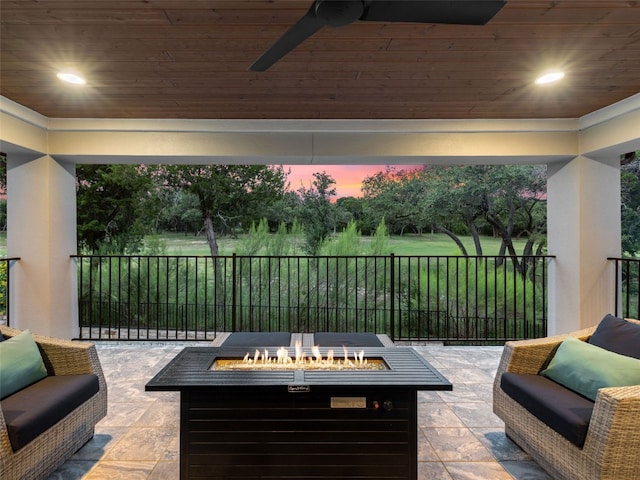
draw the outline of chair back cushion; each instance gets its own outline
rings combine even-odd
[[[568,388],[594,401],[600,388],[640,385],[640,360],[603,349],[574,337],[567,337],[558,348],[547,368],[539,373]]]
[[[603,319],[598,325],[595,331],[588,341],[591,344],[616,353],[640,359],[640,324],[628,321],[624,319],[608,314]]]

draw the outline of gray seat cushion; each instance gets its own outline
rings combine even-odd
[[[97,376],[93,374],[83,374],[84,375],[49,376],[7,397],[0,402],[7,426],[9,438],[14,451],[18,450],[57,423],[78,407],[95,395],[99,390],[99,381]]]
[[[584,444],[594,406],[594,402],[541,375],[521,374],[507,372],[502,375],[501,382],[501,387],[503,391],[533,415],[575,445],[581,448]]]

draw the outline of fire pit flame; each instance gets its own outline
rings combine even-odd
[[[318,345],[311,347],[311,357],[307,355],[298,341],[294,348],[294,356],[290,356],[287,348],[281,346],[276,352],[275,357],[270,356],[268,349],[260,350],[256,349],[252,358],[248,351],[243,359],[220,359],[216,360],[214,368],[224,370],[264,370],[291,369],[320,370],[356,370],[360,369],[367,370],[387,370],[383,359],[368,359],[364,357],[364,350],[354,352],[350,356],[347,347],[343,346],[343,359],[336,358],[333,349],[328,350],[324,358]]]

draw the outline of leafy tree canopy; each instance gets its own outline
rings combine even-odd
[[[166,165],[157,168],[156,175],[162,179],[162,183],[171,188],[192,194],[198,201],[198,205],[212,256],[218,256],[217,233],[231,231],[235,228],[248,228],[253,220],[262,218],[267,212],[269,205],[281,198],[284,192],[286,174],[282,167],[273,167],[262,165]]]
[[[621,210],[622,244],[622,251],[629,255],[634,256],[640,253],[640,152],[636,152],[624,156],[621,169]]]
[[[336,224],[336,210],[330,200],[336,195],[335,182],[332,176],[324,172],[313,173],[314,180],[309,188],[301,187],[298,191],[301,199],[300,216],[304,229],[306,240],[308,253],[313,255],[317,254],[324,241],[335,228]]]
[[[144,219],[146,202],[150,191],[153,187],[153,181],[140,167],[132,165],[77,165],[76,170],[78,241],[80,250],[110,254],[134,253],[140,249],[144,235],[148,232]]]
[[[499,236],[503,242],[503,249],[514,258],[516,253],[512,243],[515,236],[524,235],[529,239],[524,253],[532,253],[535,244],[542,249],[546,227],[546,210],[544,204],[546,188],[546,176],[544,168],[536,166],[509,166],[473,165],[449,167],[426,167],[422,169],[407,171],[388,169],[364,180],[363,191],[370,223],[385,218],[392,230],[402,232],[408,227],[420,232],[426,227],[446,233],[457,244],[464,255],[469,254],[458,235],[469,234],[473,237],[477,255],[482,255],[481,234],[487,233]]]

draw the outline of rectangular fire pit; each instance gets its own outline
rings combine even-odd
[[[309,370],[305,369],[259,370],[225,370],[212,368],[218,359],[241,359],[248,353],[246,348],[189,347],[185,349],[146,385],[146,391],[181,391],[180,479],[246,480],[251,479],[377,479],[417,480],[417,390],[452,390],[452,385],[414,350],[406,347],[357,349],[368,359],[380,359],[386,368],[373,370]],[[343,350],[336,349],[335,357],[339,362]],[[313,351],[305,349],[306,356],[313,356]],[[325,358],[329,349],[320,348]]]

